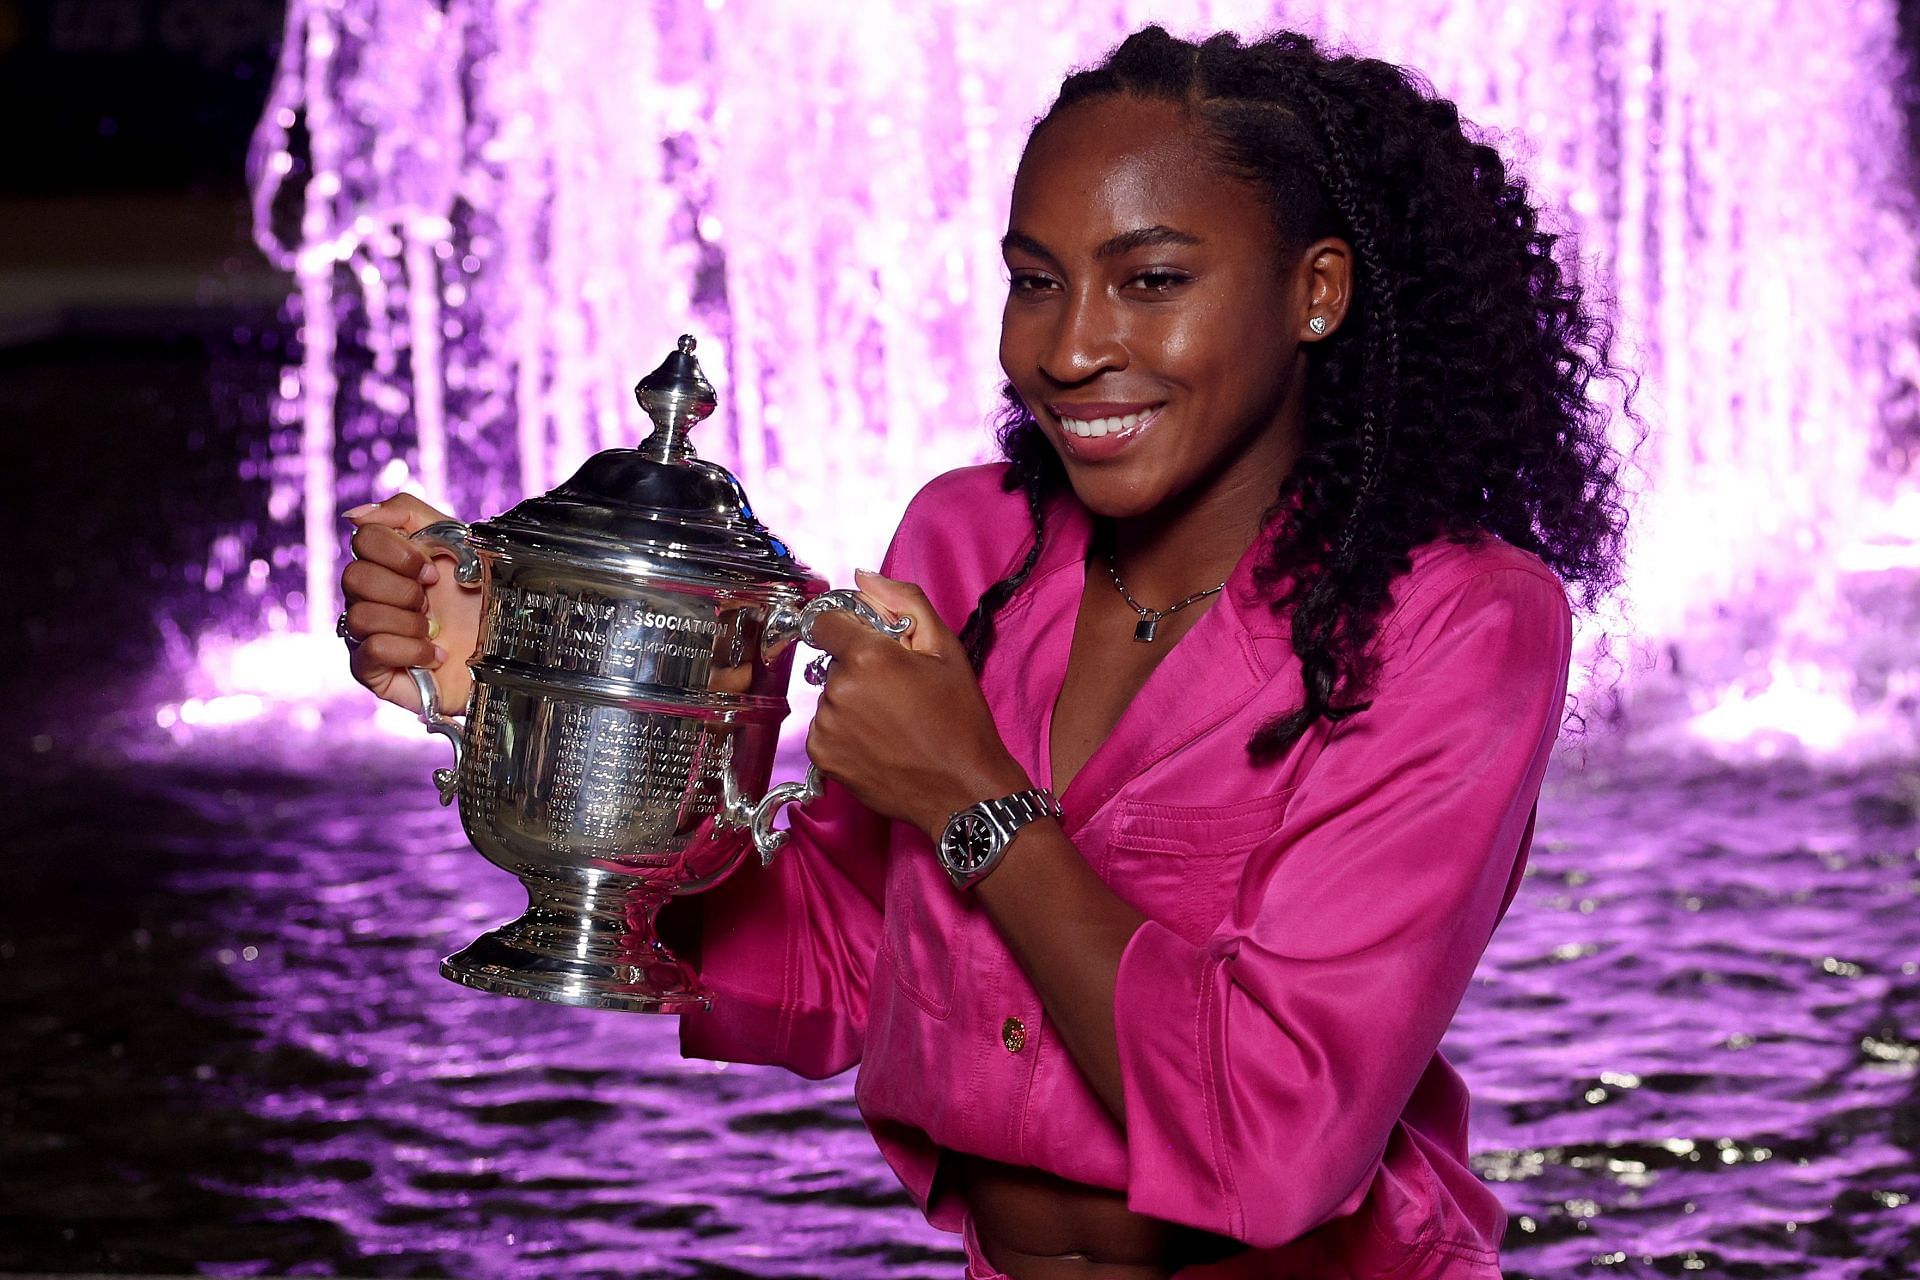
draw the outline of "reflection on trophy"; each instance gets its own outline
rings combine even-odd
[[[851,591],[832,591],[757,521],[735,476],[693,454],[686,433],[716,405],[687,337],[635,390],[655,429],[639,448],[599,452],[564,484],[489,521],[433,524],[415,537],[456,557],[458,580],[485,592],[465,728],[441,714],[431,673],[414,668],[427,726],[455,743],[455,766],[434,774],[444,804],[457,799],[465,833],[484,857],[519,877],[530,895],[527,912],[442,962],[443,975],[476,989],[575,1005],[647,1012],[678,1012],[712,1005],[696,974],[657,939],[654,918],[669,896],[706,890],[735,869],[750,849],[770,864],[787,837],[771,825],[778,808],[819,795],[819,775],[767,789],[795,650],[822,611],[844,609],[892,635],[904,633]]]

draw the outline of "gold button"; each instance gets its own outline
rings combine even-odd
[[[1027,1036],[1026,1029],[1020,1019],[1009,1017],[1003,1023],[1001,1030],[1003,1044],[1009,1053],[1018,1053],[1025,1047]]]

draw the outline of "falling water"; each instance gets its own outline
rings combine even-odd
[[[621,5],[571,0],[292,0],[278,75],[251,161],[261,248],[295,275],[302,356],[282,380],[269,511],[305,570],[283,600],[287,631],[325,634],[333,616],[343,507],[404,488],[474,516],[555,484],[590,453],[642,434],[628,388],[682,330],[699,334],[725,403],[697,445],[742,475],[764,518],[835,579],[876,558],[901,507],[923,478],[986,453],[1002,275],[995,244],[1023,135],[1063,75],[1150,18],[1185,32],[1289,23],[1419,67],[1524,166],[1577,248],[1579,270],[1614,302],[1623,356],[1643,374],[1635,407],[1648,426],[1628,601],[1593,629],[1633,637],[1628,683],[1669,692],[1702,736],[1745,739],[1783,728],[1808,746],[1832,746],[1917,689],[1920,658],[1874,602],[1920,580],[1920,506],[1893,500],[1904,462],[1890,446],[1916,377],[1915,232],[1906,204],[1894,6],[1671,0],[1335,0],[1299,8],[1246,1],[1087,4],[1042,23],[1027,7],[960,1],[827,7],[738,0]]]

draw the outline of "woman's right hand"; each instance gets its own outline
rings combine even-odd
[[[481,601],[480,590],[457,583],[450,555],[439,565],[410,535],[433,523],[453,519],[410,494],[401,494],[345,514],[357,528],[350,543],[354,558],[341,577],[348,635],[358,642],[349,655],[351,674],[377,696],[419,713],[420,697],[407,668],[417,666],[433,671],[442,714],[458,714],[467,705],[471,684],[466,664],[477,646]]]

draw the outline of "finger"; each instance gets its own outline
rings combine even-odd
[[[804,742],[804,750],[810,762],[824,773],[828,771],[822,763],[822,756],[825,745],[825,739],[817,718],[810,723]]]
[[[845,610],[833,609],[821,613],[813,620],[810,631],[813,646],[831,655],[836,659],[844,661],[873,645],[895,643],[872,627]]]
[[[369,684],[387,672],[416,666],[434,669],[447,660],[445,651],[427,639],[416,639],[376,632],[353,651],[349,666],[356,679]]]
[[[401,493],[377,503],[366,504],[344,512],[342,517],[358,526],[364,527],[370,525],[390,527],[409,534],[434,523],[453,519],[453,517],[433,507],[413,494]]]
[[[359,641],[365,641],[377,635],[391,635],[409,639],[434,639],[427,616],[418,610],[370,602],[350,604],[346,612],[346,628],[348,636]]]
[[[844,761],[838,747],[840,740],[834,724],[835,716],[830,712],[824,724],[817,712],[809,726],[804,745],[804,749],[810,762],[821,770],[822,774],[837,781],[841,781]]]
[[[361,601],[370,601],[402,609],[423,610],[426,600],[425,589],[417,579],[406,576],[368,560],[354,560],[343,569],[341,580],[342,590],[350,606]]]
[[[398,705],[417,715],[422,711],[422,705],[417,686],[405,671],[377,665],[371,658],[361,659],[357,652],[350,666],[353,677],[381,699]]]
[[[907,647],[916,652],[938,654],[951,652],[958,648],[957,639],[941,619],[920,587],[913,583],[891,579],[867,570],[855,570],[855,576],[861,592],[882,608],[898,617],[911,618],[912,626],[903,639]]]
[[[423,709],[418,689],[406,670],[385,666],[367,652],[363,644],[353,655],[350,661],[350,671],[354,678],[381,699],[398,705],[416,714]]]
[[[430,583],[438,580],[438,571],[432,566],[424,549],[392,528],[370,525],[356,529],[350,544],[355,558],[373,562],[407,577]]]

